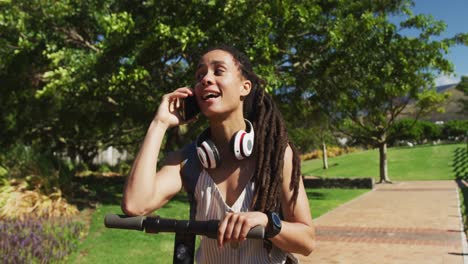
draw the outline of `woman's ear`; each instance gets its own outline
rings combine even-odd
[[[243,97],[248,95],[251,91],[252,87],[252,84],[250,80],[245,80],[244,79],[243,84],[241,87],[240,95]]]

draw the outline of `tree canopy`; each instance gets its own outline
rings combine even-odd
[[[437,73],[448,73],[453,71],[452,65],[445,57],[450,46],[457,44],[468,45],[468,34],[461,34],[442,40],[435,40],[445,29],[444,21],[435,21],[431,16],[421,15],[413,15],[410,10],[412,2],[404,1],[350,2],[334,1],[334,8],[327,12],[327,19],[322,20],[326,29],[320,38],[307,38],[299,40],[303,46],[309,45],[314,48],[297,48],[297,58],[300,71],[305,78],[307,87],[313,87],[313,91],[309,97],[318,97],[317,103],[342,132],[362,143],[379,147],[381,155],[381,181],[389,181],[386,166],[386,145],[389,140],[389,132],[400,114],[410,102],[416,105],[417,117],[432,110],[449,96],[445,94],[438,94],[435,89],[434,78]],[[389,21],[390,15],[399,15],[407,18],[397,25]],[[414,29],[420,32],[418,36],[407,36],[402,33],[405,29]],[[309,56],[309,49],[320,48],[319,52],[313,53],[316,57]],[[307,94],[312,90],[306,89]]]
[[[468,35],[461,34],[442,40],[434,40],[445,28],[444,23],[429,16],[410,14],[411,0],[352,1],[334,0],[292,1],[227,1],[204,0],[180,1],[126,1],[120,0],[86,1],[19,0],[0,2],[0,124],[0,146],[6,147],[18,141],[37,144],[45,148],[90,160],[98,149],[110,145],[120,148],[134,149],[141,139],[162,95],[178,87],[193,85],[193,71],[199,57],[207,47],[223,43],[231,44],[244,51],[254,62],[256,72],[268,81],[268,91],[275,95],[279,104],[286,106],[294,104],[295,108],[282,107],[292,130],[300,118],[314,119],[308,112],[319,109],[328,114],[328,120],[355,138],[378,145],[385,144],[388,129],[409,101],[416,101],[422,113],[444,98],[435,93],[433,81],[435,72],[452,72],[451,63],[444,57],[451,45],[468,43]],[[400,30],[411,28],[421,31],[418,37],[404,36]],[[389,21],[390,15],[405,15],[405,19],[397,26]],[[170,144],[181,133],[175,129],[168,138]],[[302,130],[313,124],[313,120],[304,120]],[[301,108],[304,114],[293,114]]]

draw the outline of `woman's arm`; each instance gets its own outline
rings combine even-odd
[[[192,91],[188,88],[180,88],[172,93],[166,94],[163,98],[156,115],[151,123],[139,152],[134,161],[131,171],[124,189],[124,194],[122,204],[122,210],[129,215],[146,215],[161,207],[181,189],[182,185],[180,174],[180,164],[183,159],[183,154],[179,151],[172,153],[167,157],[165,165],[157,172],[157,162],[164,136],[168,128],[179,125],[182,122],[177,110],[182,99],[192,94]]]
[[[289,187],[290,186],[292,171],[292,161],[293,153],[291,148],[287,147],[284,158],[283,180],[282,187],[282,195],[281,199],[282,203],[282,210],[284,218],[282,225],[281,232],[270,240],[278,247],[288,252],[295,253],[299,253],[303,255],[309,255],[315,248],[315,229],[313,224],[308,201],[302,179],[300,180],[297,200],[294,207],[292,199],[293,194]]]

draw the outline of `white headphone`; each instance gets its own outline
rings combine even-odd
[[[205,168],[216,168],[221,162],[221,158],[219,152],[216,147],[214,143],[209,138],[210,132],[209,128],[201,133],[196,141],[197,153],[200,161]],[[253,126],[249,120],[245,119],[246,127],[246,131],[242,130],[235,133],[231,141],[232,147],[235,157],[239,160],[245,159],[251,155],[253,151],[254,141],[254,131]]]

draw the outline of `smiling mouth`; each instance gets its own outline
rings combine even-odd
[[[204,95],[203,95],[202,99],[205,100],[211,99],[212,98],[216,98],[220,96],[218,93],[210,93],[212,92],[208,93]]]

